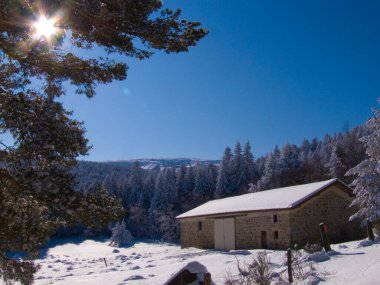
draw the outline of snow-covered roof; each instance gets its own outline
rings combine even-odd
[[[281,209],[289,209],[295,207],[324,189],[336,182],[346,185],[338,179],[330,179],[330,180],[307,184],[300,185],[269,190],[247,194],[221,199],[210,201],[180,215],[176,218],[183,218],[199,216],[222,214],[241,212]]]

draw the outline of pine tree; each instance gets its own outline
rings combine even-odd
[[[274,154],[273,153],[269,153],[266,158],[265,163],[265,167],[263,175],[259,181],[257,183],[257,187],[259,191],[267,190],[270,189],[275,188],[276,170],[276,158]]]
[[[168,167],[161,171],[157,178],[156,183],[155,192],[153,197],[151,206],[149,210],[150,221],[154,228],[153,232],[168,241],[173,241],[178,239],[178,231],[176,230],[171,233],[174,235],[169,235],[165,233],[168,224],[176,225],[175,217],[178,213],[174,209],[174,204],[178,197],[176,191],[175,169]]]
[[[242,152],[240,141],[235,144],[234,152],[233,156],[231,160],[231,185],[232,195],[241,194],[247,187],[247,174],[245,171]]]
[[[300,162],[298,149],[296,145],[285,144],[281,152],[280,165],[279,164],[280,170],[280,175],[279,177],[280,187],[284,187],[289,186],[300,184],[302,183],[301,166],[301,162]]]
[[[356,177],[351,185],[354,187],[354,193],[356,196],[351,205],[359,209],[355,214],[350,217],[350,220],[361,219],[363,226],[367,219],[373,223],[377,223],[379,226],[380,218],[380,110],[374,110],[374,117],[370,119],[366,122],[366,126],[370,133],[362,137],[361,140],[364,144],[366,151],[368,157],[356,166],[348,171],[346,175],[355,175]]]
[[[215,193],[215,197],[217,198],[221,198],[226,197],[230,195],[232,191],[231,190],[231,161],[232,157],[231,148],[227,147],[224,152],[224,153],[219,170],[216,187]]]
[[[99,84],[106,84],[116,80],[125,80],[127,73],[126,58],[115,61],[110,59],[114,54],[140,59],[149,58],[156,49],[171,53],[187,51],[206,35],[206,31],[196,22],[192,22],[181,19],[180,10],[173,11],[162,8],[163,2],[158,0],[136,1],[30,1],[0,1],[0,4],[0,134],[9,133],[13,139],[13,145],[6,145],[1,140],[0,157],[1,167],[6,169],[7,174],[20,185],[18,197],[25,197],[40,210],[44,223],[49,229],[40,231],[37,235],[44,233],[46,240],[50,234],[50,221],[58,221],[62,224],[81,221],[85,223],[88,217],[94,217],[90,212],[99,206],[88,202],[88,196],[73,191],[75,183],[71,170],[77,157],[86,154],[89,149],[88,143],[84,136],[84,129],[81,123],[72,119],[71,112],[67,112],[57,98],[65,93],[64,85],[70,84],[77,93],[91,97],[95,95],[95,87]],[[38,34],[33,24],[41,13],[55,23],[57,33],[51,36]],[[0,257],[16,246],[30,248],[20,239],[16,239],[0,248]],[[96,58],[83,57],[79,54],[95,45],[104,54]],[[102,205],[107,209],[108,219],[118,218],[123,212],[120,207],[107,208],[111,205]],[[0,266],[7,266],[15,272],[20,272],[21,262],[13,260],[9,262],[1,262]],[[1,204],[0,212],[5,213],[15,205],[7,201]],[[33,221],[27,214],[22,224],[33,227]],[[34,249],[40,245],[41,238],[30,237],[35,240]],[[22,284],[28,284],[23,274],[12,277],[22,279]],[[69,49],[61,48],[67,43],[71,43],[75,48]],[[104,199],[93,197],[93,201],[106,202]]]
[[[330,177],[332,177],[342,179],[347,171],[347,167],[343,161],[344,157],[344,153],[342,148],[340,145],[336,145],[333,149],[329,163],[329,171]]]
[[[180,199],[180,203],[183,211],[189,210],[195,206],[195,202],[192,198],[192,192],[195,186],[194,184],[195,182],[195,177],[194,168],[191,166],[187,166],[186,169],[184,180],[183,188],[183,192],[179,194]]]
[[[195,168],[195,186],[193,192],[193,198],[196,199],[197,203],[195,204],[200,204],[205,202],[211,198],[213,194],[214,191],[213,186],[213,181],[211,181],[212,177],[210,177],[208,170],[209,169],[199,164],[197,164]]]
[[[178,170],[176,174],[176,190],[179,195],[181,195],[184,193],[185,189],[185,178],[187,169],[186,165],[181,165],[181,166]]]
[[[251,151],[251,146],[249,141],[248,140],[244,146],[243,155],[243,171],[246,173],[242,175],[246,177],[246,184],[251,183],[256,184],[259,178],[259,175],[257,167],[255,164],[254,157]]]
[[[131,189],[131,196],[129,200],[129,204],[135,204],[140,203],[143,199],[144,201],[143,184],[143,171],[140,165],[139,161],[136,160],[133,164],[131,171],[130,181],[129,182]]]

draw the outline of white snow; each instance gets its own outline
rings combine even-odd
[[[176,218],[182,218],[198,216],[240,212],[262,210],[285,209],[292,208],[301,203],[305,200],[321,191],[332,184],[338,181],[341,183],[338,179],[330,179],[330,180],[319,182],[294,186],[274,189],[237,196],[210,201],[202,205],[180,215]]]
[[[214,284],[223,284],[227,273],[237,274],[236,261],[250,263],[260,250],[239,250],[227,252],[223,252],[212,250],[202,250],[193,248],[183,249],[176,245],[157,242],[138,242],[130,248],[119,248],[120,252],[114,253],[114,248],[108,246],[108,241],[102,242],[89,240],[69,242],[68,240],[58,240],[45,252],[45,256],[37,261],[41,268],[36,275],[35,285],[48,284],[89,284],[98,285],[126,284],[147,285],[164,284],[174,274],[193,261],[200,262],[211,274]],[[316,270],[313,274],[309,275],[306,280],[294,284],[345,284],[349,285],[358,284],[375,285],[379,284],[380,260],[380,239],[376,242],[370,242],[356,241],[332,246],[333,251],[329,253],[320,253],[304,256],[304,263],[310,262]],[[272,269],[277,277],[282,276],[286,279],[285,251],[266,250],[268,255]]]

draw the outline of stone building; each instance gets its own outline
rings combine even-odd
[[[349,222],[349,218],[353,211],[349,206],[354,196],[352,190],[337,178],[325,181],[270,190],[221,199],[210,201],[176,217],[180,220],[181,232],[181,246],[224,250],[261,248],[280,249],[285,249],[295,244],[303,245],[307,242],[314,243],[320,240],[319,224],[323,222],[327,224],[330,241],[334,243],[352,240],[361,236],[361,230],[357,223]]]

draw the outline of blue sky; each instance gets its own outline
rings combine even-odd
[[[254,155],[258,156],[286,143],[300,144],[304,138],[323,137],[324,134],[338,132],[347,124],[352,127],[363,123],[371,115],[371,107],[377,108],[377,99],[380,94],[380,30],[380,1],[270,1],[232,1],[212,0],[164,1],[164,6],[183,9],[184,18],[199,21],[210,31],[209,35],[188,53],[169,55],[159,52],[150,59],[142,61],[124,58],[129,66],[128,80],[98,87],[96,98],[88,99],[71,93],[62,99],[66,107],[74,111],[74,117],[85,122],[87,133],[93,148],[85,159],[99,161],[144,158],[192,157],[197,158],[219,159],[227,145],[232,146],[238,141],[250,140]]]

